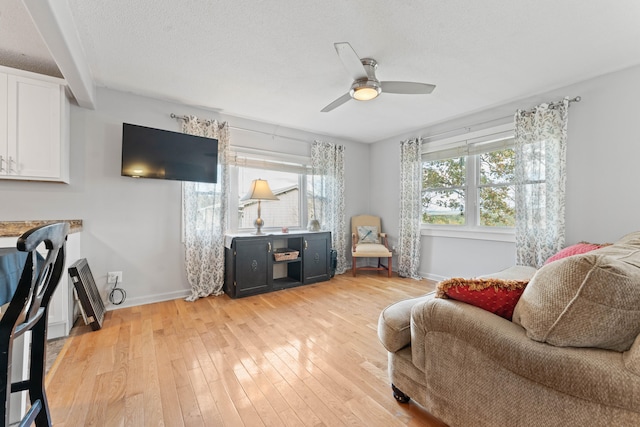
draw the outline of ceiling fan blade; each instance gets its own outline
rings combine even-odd
[[[351,99],[351,97],[350,93],[346,93],[322,109],[321,112],[328,112],[347,102],[347,101]]]
[[[340,42],[334,43],[334,47],[344,66],[353,79],[356,80],[367,78],[367,73],[360,59],[355,51],[348,42]]]
[[[436,86],[429,84],[412,82],[396,81],[381,81],[382,92],[386,93],[409,94],[430,94],[434,90]]]

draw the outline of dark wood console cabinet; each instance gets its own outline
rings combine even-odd
[[[282,233],[254,236],[256,235],[229,236],[230,242],[225,249],[225,277],[224,290],[231,298],[236,298],[329,280],[330,276],[330,260],[331,238],[330,232],[302,232],[298,233]],[[299,252],[297,259],[274,261],[274,250],[286,248]]]

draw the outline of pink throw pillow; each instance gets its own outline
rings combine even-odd
[[[556,260],[571,256],[586,253],[598,249],[606,245],[590,243],[588,242],[580,242],[580,243],[567,247],[561,250],[554,255],[547,259],[544,264],[545,265]]]

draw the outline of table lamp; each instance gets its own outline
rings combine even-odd
[[[261,200],[279,200],[272,192],[266,180],[257,179],[252,181],[250,189],[246,195],[239,200],[241,201],[254,200],[258,200],[258,218],[253,222],[256,227],[256,232],[252,234],[260,235],[265,234],[261,232],[262,225],[264,227],[264,222],[261,217]]]

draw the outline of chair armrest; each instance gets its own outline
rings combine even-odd
[[[388,246],[387,233],[384,233],[380,232],[379,235],[381,237],[382,243],[388,250],[389,248]]]
[[[357,238],[355,233],[352,233],[352,252],[355,252],[357,242]]]
[[[558,347],[528,339],[524,328],[478,307],[448,299],[432,298],[413,306],[411,324],[412,357],[414,365],[428,373],[429,352],[444,351],[440,346],[434,346],[432,341],[448,336],[456,343],[474,348],[484,354],[503,368],[529,380],[569,395],[610,406],[640,411],[640,376],[625,367],[624,354],[616,351],[592,348]],[[413,345],[419,341],[423,345]]]

